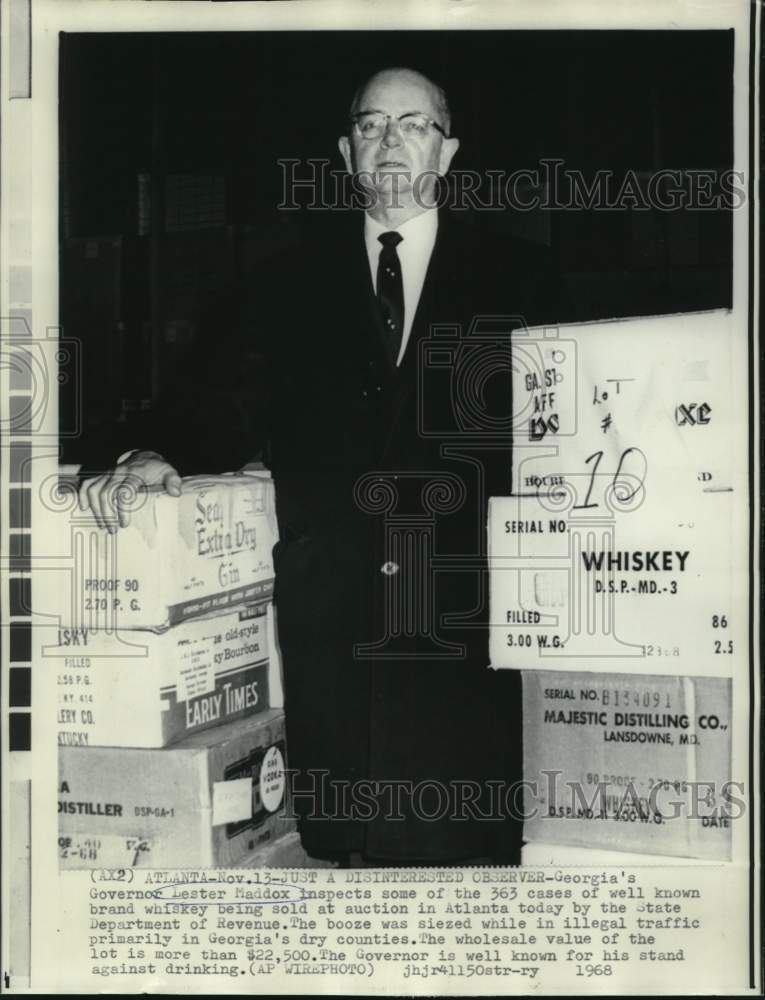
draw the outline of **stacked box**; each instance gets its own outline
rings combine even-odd
[[[194,477],[184,480],[180,498],[153,489],[138,494],[129,526],[112,535],[97,525],[90,511],[69,513],[71,530],[58,533],[69,542],[75,558],[68,573],[42,575],[66,584],[59,588],[57,611],[60,625],[43,650],[56,673],[58,738],[61,745],[162,747],[197,731],[267,709],[271,679],[277,704],[282,704],[278,661],[270,656],[273,577],[272,549],[277,539],[273,485],[267,474],[242,473],[213,477]]]
[[[245,719],[196,734],[174,746],[160,749],[105,748],[61,746],[59,753],[59,855],[61,868],[139,867],[152,868],[234,866],[249,854],[293,831],[296,824],[290,816],[286,783],[284,717],[280,710],[271,710],[251,719]]]
[[[273,592],[272,549],[278,538],[273,483],[266,474],[241,473],[209,477],[184,478],[180,497],[172,497],[158,486],[136,492],[131,505],[130,524],[111,534],[99,526],[90,510],[83,512],[74,505],[52,504],[50,535],[58,549],[49,553],[60,571],[42,574],[35,602],[41,612],[55,616],[63,627],[115,630],[120,629],[161,630],[184,621],[226,611],[245,603],[269,600]],[[65,479],[58,485],[59,496],[75,487]]]
[[[56,672],[58,743],[66,746],[161,747],[204,729],[268,709],[270,663],[266,604],[243,607],[214,617],[189,620],[163,632],[133,631],[114,633],[85,629],[59,629],[56,643],[44,648]]]
[[[723,861],[731,858],[732,826],[743,807],[740,785],[731,781],[731,679],[702,678],[550,671],[523,671],[523,689],[525,813],[524,839],[531,843]]]
[[[59,622],[44,648],[58,691],[59,793],[59,850],[61,867],[126,867],[229,866],[295,829],[286,807],[283,701],[271,596],[273,588],[272,550],[277,538],[273,486],[268,475],[241,474],[185,479],[180,498],[153,489],[138,494],[130,525],[111,536],[89,513],[67,512],[70,522],[58,535],[71,559],[66,573],[57,575],[58,591],[44,590],[42,608],[53,611]]]

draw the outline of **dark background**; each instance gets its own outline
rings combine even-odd
[[[446,88],[452,108],[452,132],[462,141],[452,169],[496,170],[537,169],[541,158],[558,158],[591,180],[599,169],[647,175],[660,169],[724,171],[732,166],[733,32],[320,32],[61,35],[61,320],[65,337],[81,340],[83,369],[61,386],[61,427],[77,426],[75,407],[80,405],[83,434],[106,445],[124,439],[151,445],[137,437],[161,394],[174,391],[187,358],[234,320],[240,291],[260,261],[303,240],[312,228],[328,225],[328,212],[278,210],[283,191],[279,158],[330,160],[330,169],[343,169],[335,140],[347,131],[346,114],[354,89],[375,70],[392,64],[416,67]],[[732,277],[732,211],[667,211],[624,209],[472,213],[474,224],[546,244],[560,269],[568,301],[564,321],[730,307]],[[63,438],[63,461],[77,462],[84,452],[82,440]]]

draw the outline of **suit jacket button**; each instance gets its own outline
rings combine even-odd
[[[389,576],[395,575],[399,570],[399,565],[392,561],[386,561],[381,568],[381,571],[384,575]]]

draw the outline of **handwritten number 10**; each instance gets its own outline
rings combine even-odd
[[[594,464],[591,471],[589,484],[584,504],[574,505],[571,509],[587,509],[599,506],[599,504],[590,502],[596,474],[604,452],[600,450],[592,454],[585,460],[585,464],[589,464],[594,459]],[[616,490],[623,465],[628,455],[633,451],[642,454],[639,449],[631,447],[624,450],[621,454],[617,468],[612,480],[612,486]],[[621,495],[617,498],[623,503],[629,502],[643,485],[644,480],[640,478],[636,487],[627,495]]]

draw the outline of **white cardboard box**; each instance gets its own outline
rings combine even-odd
[[[84,628],[51,630],[58,642],[43,647],[47,663],[56,683],[58,743],[65,746],[160,747],[204,729],[266,710],[269,705],[269,648],[266,603],[262,603],[206,618],[189,620],[161,633],[146,631],[103,632]]]
[[[731,781],[731,683],[729,679],[548,671],[523,671],[524,799],[524,840],[555,845],[725,861],[731,858],[732,824],[741,813],[741,788]]]
[[[233,866],[250,853],[294,830],[295,824],[287,812],[284,716],[278,709],[191,736],[182,744],[162,749],[59,747],[59,855],[61,868],[135,867],[162,868]]]
[[[748,417],[740,373],[746,368],[745,339],[737,336],[731,313],[720,310],[703,314],[646,317],[513,332],[513,373],[512,497],[492,497],[489,516],[490,608],[490,657],[493,667],[679,676],[738,677],[747,673],[747,615],[739,611],[747,602],[749,553],[746,449],[730,446],[745,439]]]
[[[36,611],[53,616],[62,627],[109,629],[161,629],[197,617],[222,612],[240,604],[268,599],[274,591],[272,549],[278,538],[273,483],[266,473],[233,473],[220,476],[184,478],[181,497],[173,497],[157,487],[135,493],[130,525],[112,534],[98,526],[91,512],[78,510],[72,482],[63,478],[57,486],[56,503],[48,504],[46,538],[52,541],[35,592]]]

